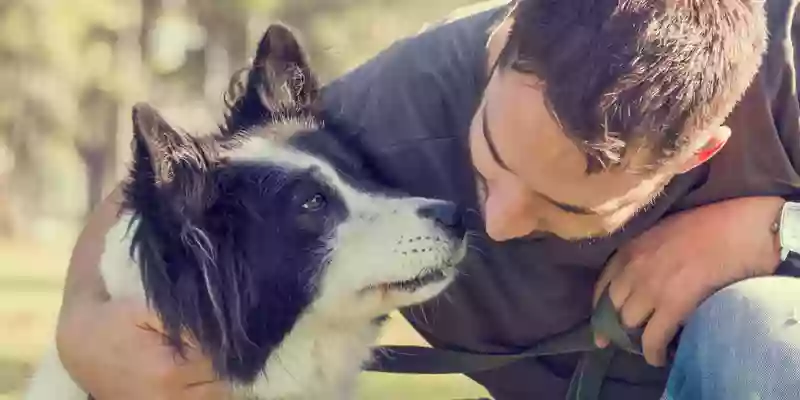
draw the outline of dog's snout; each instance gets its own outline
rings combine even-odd
[[[450,202],[436,202],[436,203],[425,205],[419,208],[417,212],[419,216],[432,220],[443,229],[454,236],[460,238],[465,235],[466,229],[464,223],[463,214],[459,207],[454,203]]]

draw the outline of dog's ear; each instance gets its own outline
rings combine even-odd
[[[232,133],[285,116],[292,117],[307,115],[317,99],[319,90],[319,81],[310,67],[307,53],[295,34],[286,26],[279,24],[273,24],[266,30],[258,44],[255,56],[249,68],[244,71],[245,79],[240,75],[232,78],[226,101],[228,105],[227,130]]]
[[[249,83],[256,91],[264,107],[273,112],[279,112],[286,109],[306,108],[315,101],[318,91],[318,82],[309,65],[307,54],[295,35],[288,27],[278,24],[274,24],[267,29],[259,43],[256,55],[253,61]]]
[[[203,191],[203,178],[208,165],[205,154],[196,141],[186,133],[172,127],[155,108],[145,103],[138,103],[133,108],[132,113],[134,137],[133,141],[135,178],[141,181],[140,185],[148,184],[159,191],[169,191],[172,199],[180,209],[195,209],[201,206]]]

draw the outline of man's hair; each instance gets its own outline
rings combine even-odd
[[[652,152],[651,167],[655,167],[683,149],[694,133],[722,123],[743,95],[758,70],[766,44],[766,18],[761,0],[517,0],[511,13],[513,23],[508,42],[499,61],[499,66],[534,75],[543,81],[547,105],[573,141],[586,152],[589,173],[620,164],[626,150],[644,148]]]

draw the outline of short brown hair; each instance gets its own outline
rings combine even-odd
[[[723,122],[746,90],[758,70],[766,44],[766,24],[762,1],[754,0],[516,0],[511,15],[513,22],[508,42],[500,60],[500,67],[533,74],[544,81],[547,104],[573,141],[587,153],[589,173],[619,164],[630,144],[648,147],[653,153],[653,165],[658,165],[680,150],[693,133]]]

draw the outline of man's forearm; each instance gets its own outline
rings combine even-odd
[[[82,299],[106,299],[108,295],[104,287],[99,269],[99,261],[104,249],[104,237],[113,224],[117,221],[122,199],[122,187],[118,185],[92,212],[77,240],[72,253],[67,274],[63,299],[63,306],[69,306],[72,302]]]

